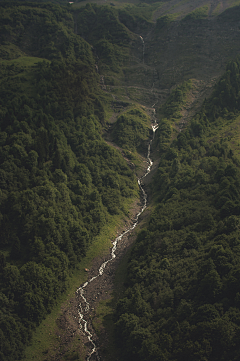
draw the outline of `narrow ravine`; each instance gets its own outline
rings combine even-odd
[[[103,276],[105,270],[108,264],[113,261],[116,257],[116,250],[119,242],[130,232],[137,226],[140,216],[147,207],[147,194],[142,185],[142,180],[150,173],[153,163],[150,157],[151,149],[151,144],[154,137],[155,132],[157,128],[157,124],[154,116],[153,115],[152,123],[153,136],[148,145],[147,160],[148,165],[145,174],[141,177],[138,180],[139,187],[142,193],[142,205],[140,210],[137,214],[131,226],[129,227],[114,240],[110,258],[102,263],[98,270],[98,273],[92,277],[89,281],[85,282],[82,286],[77,289],[76,293],[80,301],[78,306],[79,326],[80,330],[84,333],[88,340],[91,345],[91,350],[88,355],[86,359],[88,361],[92,359],[100,361],[101,359],[99,355],[93,333],[95,331],[89,331],[94,328],[89,327],[89,317],[90,305],[89,301],[85,295],[87,289],[92,283],[96,282],[95,288],[98,284],[98,278]],[[153,107],[153,114],[155,114],[155,110]]]

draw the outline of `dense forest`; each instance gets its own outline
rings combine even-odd
[[[129,214],[126,204],[139,198],[136,170],[152,133],[150,127],[152,110],[156,107],[157,132],[152,143],[152,151],[159,165],[149,187],[151,194],[151,208],[130,252],[123,292],[114,310],[115,346],[120,360],[153,361],[238,361],[240,353],[240,232],[240,162],[239,153],[240,137],[235,136],[240,132],[240,59],[232,56],[239,53],[239,6],[220,13],[220,7],[203,3],[201,8],[192,1],[176,2],[167,12],[169,1],[154,2],[150,0],[136,4],[121,4],[116,1],[103,6],[91,4],[71,6],[67,1],[0,1],[0,304],[0,361],[24,360],[24,351],[37,327],[56,305],[58,297],[66,291],[74,270],[79,268],[90,246],[113,216]],[[180,123],[191,97],[199,90],[205,62],[210,68],[216,62],[219,77],[213,89],[204,77],[207,96],[190,120]],[[222,30],[221,36],[214,42],[209,34]],[[178,4],[189,6],[186,12],[178,10]],[[203,52],[206,33],[210,44]],[[226,37],[231,27],[233,43]],[[173,45],[179,35],[179,48]],[[214,43],[224,46],[216,51]]]
[[[59,294],[65,291],[72,271],[84,256],[89,245],[112,215],[127,211],[124,207],[124,200],[136,194],[137,182],[132,172],[118,151],[104,143],[101,135],[105,122],[105,111],[97,90],[99,81],[90,45],[80,37],[73,34],[73,16],[65,9],[59,6],[50,4],[14,5],[3,3],[0,7],[0,39],[1,43],[0,52],[0,144],[0,226],[1,230],[0,259],[1,310],[0,315],[0,360],[17,360],[21,358],[24,347],[29,341],[32,331],[51,310]]]
[[[225,74],[218,83],[210,99],[205,101],[201,110],[192,120],[188,127],[172,140],[172,117],[183,98],[183,93],[180,88],[174,90],[165,106],[161,110],[165,116],[162,120],[155,140],[161,152],[161,159],[154,182],[154,194],[157,204],[151,215],[148,225],[139,234],[130,256],[125,296],[118,303],[116,311],[116,339],[125,359],[134,360],[213,360],[238,360],[240,353],[239,339],[240,333],[240,295],[239,291],[240,273],[240,244],[239,237],[240,195],[239,190],[240,182],[239,159],[229,145],[227,136],[217,141],[211,132],[226,123],[233,123],[239,116],[240,61],[238,59],[228,64]]]

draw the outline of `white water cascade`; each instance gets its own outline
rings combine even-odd
[[[144,40],[142,36],[140,36],[140,38],[142,42],[142,49],[143,61],[143,65],[144,63],[144,59],[145,49],[145,45]]]
[[[137,215],[135,220],[131,227],[125,231],[114,240],[113,245],[111,252],[111,258],[103,263],[100,267],[96,276],[92,277],[89,281],[85,282],[82,286],[77,289],[76,293],[80,295],[81,301],[78,308],[79,322],[79,328],[84,332],[92,346],[92,349],[90,353],[87,358],[87,361],[91,361],[90,360],[93,354],[95,354],[97,360],[100,361],[100,356],[99,356],[95,342],[93,340],[93,334],[89,331],[87,322],[84,318],[84,315],[88,314],[90,307],[89,303],[84,295],[84,289],[91,283],[99,277],[103,275],[105,267],[107,266],[107,264],[116,258],[115,252],[117,248],[117,245],[125,235],[133,230],[137,226],[139,217],[145,209],[147,205],[147,195],[141,184],[143,179],[150,173],[153,163],[150,157],[152,139],[148,146],[147,161],[148,165],[147,169],[145,173],[142,177],[138,179],[138,183],[142,193],[143,198],[142,207],[140,211]],[[153,134],[153,139],[156,129],[157,129],[157,125],[155,117],[155,110],[153,107],[153,122],[152,126]]]

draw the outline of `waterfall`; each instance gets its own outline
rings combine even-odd
[[[142,36],[140,36],[140,38],[142,42],[142,51],[143,63],[144,65],[144,60],[145,48],[145,44]]]

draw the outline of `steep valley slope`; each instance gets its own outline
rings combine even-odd
[[[54,315],[49,314],[60,295],[66,293],[69,278],[80,273],[83,280],[93,277],[109,252],[88,262],[89,269],[84,270],[87,249],[116,215],[124,221],[117,227],[119,233],[132,223],[141,206],[136,177],[142,175],[146,167],[146,148],[152,134],[151,122],[157,120],[159,127],[152,145],[155,173],[145,181],[150,195],[150,208],[143,214],[140,228],[120,245],[118,262],[111,265],[96,289],[90,288],[87,295],[91,302],[91,312],[87,318],[99,351],[90,359],[144,361],[177,361],[189,359],[199,361],[237,361],[237,342],[239,334],[239,272],[237,268],[239,249],[238,153],[239,149],[239,61],[226,65],[240,55],[240,7],[238,1],[192,1],[130,2],[108,1],[81,1],[70,5],[60,1],[56,4],[41,2],[2,2],[0,62],[1,66],[1,167],[0,220],[2,234],[0,260],[1,284],[1,356],[4,361],[23,360],[47,361],[84,360],[91,351],[92,345],[79,328],[79,294],[70,293]],[[188,271],[190,280],[194,286],[189,292],[184,292]],[[218,354],[216,345],[219,339],[223,343]],[[136,246],[130,255],[128,251],[134,242]],[[106,241],[110,247],[113,231]],[[129,198],[134,200],[129,209]],[[26,344],[30,345],[23,357]],[[201,286],[196,292],[198,280]]]

